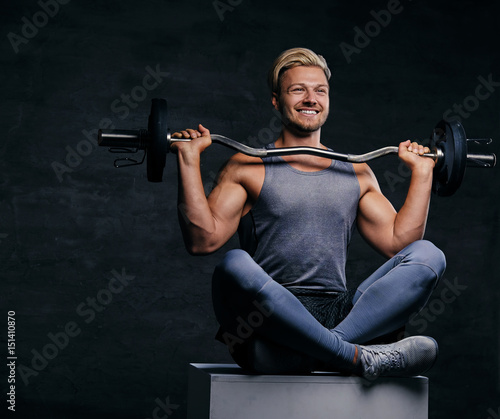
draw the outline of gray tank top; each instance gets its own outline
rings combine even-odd
[[[326,169],[314,172],[305,172],[295,169],[280,157],[264,157],[265,175],[263,186],[257,201],[249,213],[242,218],[238,231],[242,248],[251,254],[256,262],[275,280],[285,286],[302,289],[337,292],[346,290],[345,267],[348,247],[355,222],[360,192],[360,187],[352,164],[333,160],[330,166]],[[274,148],[274,143],[267,147]]]

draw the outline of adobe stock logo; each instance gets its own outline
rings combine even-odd
[[[223,22],[225,18],[224,14],[228,12],[230,12],[234,11],[235,7],[240,5],[243,1],[244,0],[226,0],[225,2],[220,0],[214,0],[212,4],[221,22]]]
[[[36,377],[68,347],[74,339],[82,333],[83,329],[80,322],[76,320],[68,320],[61,330],[47,333],[47,340],[43,346],[31,350],[32,357],[30,365],[18,364],[17,371],[25,386],[28,386],[32,377]],[[79,317],[84,319],[84,324],[91,324],[96,318],[98,313],[103,312],[111,303],[116,295],[122,292],[136,277],[128,274],[123,267],[121,273],[115,270],[111,271],[112,277],[107,282],[107,284],[96,293],[95,297],[88,297],[77,306],[75,311]]]
[[[54,18],[60,10],[60,5],[64,5],[68,4],[70,0],[39,0],[37,3],[41,10],[34,13],[30,20],[25,15],[21,19],[22,23],[21,30],[21,35],[14,32],[8,32],[7,37],[16,55],[20,50],[20,46],[28,44],[30,40],[37,36],[40,29],[44,28],[49,22],[50,18]]]
[[[496,413],[492,408],[489,408],[487,412],[490,416],[486,419],[500,419],[500,408],[499,406]]]
[[[474,93],[465,97],[461,103],[454,103],[453,106],[446,110],[443,114],[443,119],[446,121],[451,121],[456,120],[460,121],[467,118],[478,109],[481,103],[487,100],[495,93],[496,89],[500,86],[500,82],[493,80],[493,75],[491,72],[486,78],[482,76],[477,76],[478,83],[474,89]]]
[[[151,418],[146,419],[165,419],[172,415],[175,410],[179,408],[179,405],[170,403],[170,396],[167,396],[164,403],[159,397],[154,400],[156,405],[152,412]],[[161,413],[165,413],[160,416],[158,415]]]
[[[382,32],[382,28],[386,28],[391,22],[393,16],[401,13],[404,9],[404,7],[399,0],[389,0],[387,4],[387,8],[377,12],[371,9],[370,14],[373,18],[373,20],[368,21],[363,28],[356,26],[352,29],[354,30],[353,45],[342,41],[339,46],[348,64],[350,64],[352,60],[351,56],[354,54],[359,54],[371,43],[372,39],[378,36]]]
[[[253,334],[255,330],[262,326],[266,318],[270,317],[274,311],[274,307],[271,302],[265,300],[261,303],[255,300],[252,305],[256,308],[246,316],[246,320],[239,315],[236,320],[237,326],[235,331],[236,335],[226,331],[222,335],[222,339],[227,346],[231,354],[234,353],[234,346],[243,343]]]

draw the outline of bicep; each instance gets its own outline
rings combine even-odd
[[[217,246],[221,246],[226,243],[237,230],[248,195],[245,189],[235,178],[232,174],[224,170],[217,181],[216,185],[208,197],[208,203],[214,219],[216,235]]]
[[[389,201],[382,193],[375,177],[369,168],[358,174],[363,193],[359,201],[357,223],[358,229],[365,240],[374,248],[379,252],[386,256],[391,256],[393,252],[394,222],[397,214],[397,212]]]

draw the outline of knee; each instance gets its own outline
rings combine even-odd
[[[213,276],[213,285],[224,288],[231,288],[235,286],[246,290],[251,291],[253,287],[252,285],[254,281],[251,280],[254,275],[251,275],[252,270],[260,267],[256,264],[248,253],[240,249],[234,249],[229,251],[215,268]]]
[[[224,272],[231,272],[237,266],[240,259],[245,258],[248,254],[244,251],[240,249],[234,249],[229,251],[225,254],[223,258],[216,266],[216,270]]]
[[[436,273],[439,278],[444,272],[446,268],[446,258],[443,252],[431,242],[426,240],[421,240],[416,242],[419,248],[419,252],[422,262],[430,266]]]
[[[446,270],[446,258],[443,252],[431,242],[427,240],[420,240],[413,243],[409,246],[410,254],[410,261],[422,264],[428,266],[434,273],[436,283]]]
[[[234,249],[227,252],[221,261],[216,265],[215,270],[215,275],[222,278],[233,277],[237,277],[241,271],[243,266],[248,263],[248,259],[252,260],[248,253],[240,249]]]

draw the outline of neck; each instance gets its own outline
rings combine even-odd
[[[320,142],[320,130],[302,135],[295,134],[289,130],[283,128],[283,130],[275,143],[275,148],[290,147],[297,147],[301,146],[327,149]],[[296,169],[307,172],[312,172],[325,169],[331,165],[331,160],[316,156],[304,154],[300,155],[281,156],[281,158]]]
[[[293,132],[285,127],[278,138],[275,143],[276,147],[290,147],[305,146],[318,148],[322,148],[320,141],[321,137],[321,128],[316,131],[308,133],[297,133]]]

